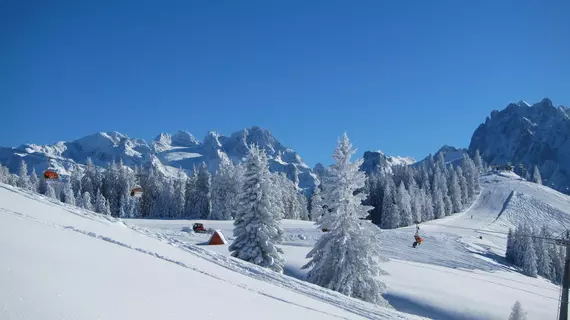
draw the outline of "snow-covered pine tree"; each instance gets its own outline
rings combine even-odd
[[[472,201],[475,197],[476,192],[479,188],[478,181],[478,175],[477,170],[472,160],[468,156],[464,154],[461,165],[462,167],[463,173],[467,183],[467,192],[469,201]]]
[[[434,214],[434,219],[439,219],[445,217],[445,206],[443,194],[441,190],[438,186],[434,185],[433,187],[432,202]]]
[[[211,197],[211,176],[205,163],[202,164],[198,171],[196,181],[196,189],[194,205],[194,213],[196,218],[203,219],[211,219],[211,212],[212,208]]]
[[[299,215],[299,219],[302,220],[307,221],[309,220],[308,201],[308,200],[304,193],[300,192],[302,193],[298,193],[295,195],[296,199],[295,199],[298,204]]]
[[[45,195],[46,195],[48,185],[46,180],[43,174],[41,175],[40,175],[38,183],[38,193]]]
[[[429,193],[428,190],[421,188],[422,205],[421,209],[422,207],[421,213],[422,211],[422,217],[421,221],[429,221],[434,219],[434,207],[432,199],[432,197]]]
[[[541,184],[542,186],[542,180],[540,172],[537,166],[535,165],[533,170],[532,181],[538,184]]]
[[[81,194],[79,193],[77,193],[75,197],[75,205],[80,208],[84,208],[83,203],[83,198]]]
[[[74,167],[72,171],[69,179],[70,179],[72,186],[73,192],[75,195],[80,194],[81,196],[82,188],[81,183],[82,179],[82,175],[78,168]]]
[[[82,193],[83,193],[88,191],[93,202],[95,198],[97,191],[101,188],[102,180],[102,176],[93,163],[91,157],[87,158],[84,174],[81,181],[82,189]]]
[[[484,165],[482,159],[480,155],[479,149],[478,148],[475,152],[473,159],[473,161],[478,173],[482,173],[484,170]]]
[[[391,177],[387,177],[384,192],[383,204],[382,213],[381,228],[386,229],[392,229],[397,228],[400,224],[400,210],[397,204],[396,199],[397,188],[396,187],[394,181]]]
[[[526,313],[523,309],[521,303],[518,301],[516,301],[512,308],[512,311],[510,315],[509,316],[508,320],[527,320]]]
[[[522,272],[526,275],[533,277],[537,277],[537,259],[533,241],[529,235],[532,233],[529,227],[525,224],[521,229],[520,242],[520,267],[522,268]]]
[[[103,213],[107,215],[111,215],[110,205],[109,200],[105,200],[105,207]]]
[[[183,217],[184,212],[185,198],[185,188],[187,176],[181,168],[174,182],[174,193],[172,199],[173,203],[172,204],[172,210],[175,218],[179,219]]]
[[[357,298],[380,305],[389,305],[381,295],[386,292],[386,287],[377,277],[383,273],[378,262],[382,261],[378,230],[371,222],[359,219],[367,217],[371,207],[362,205],[362,201],[367,197],[365,191],[355,194],[355,190],[364,189],[366,178],[364,172],[358,171],[363,159],[350,163],[350,157],[355,153],[346,134],[338,142],[333,157],[336,163],[329,168],[324,182],[323,194],[324,202],[330,210],[319,223],[320,228],[326,227],[330,230],[321,236],[307,256],[312,260],[302,268],[311,268],[307,275],[307,281],[337,291],[348,296]]]
[[[323,205],[323,201],[321,193],[321,186],[320,184],[314,188],[311,196],[310,207],[310,213],[311,221],[318,221],[323,214],[324,210]]]
[[[415,178],[412,177],[408,184],[409,185],[408,190],[411,200],[411,204],[412,222],[422,222],[422,203],[423,199],[419,188]]]
[[[122,192],[121,187],[119,184],[119,170],[118,166],[115,161],[111,161],[107,168],[102,175],[102,184],[100,192],[109,203],[111,210],[116,217],[119,213],[119,204],[120,196]]]
[[[449,175],[449,182],[448,186],[449,190],[449,194],[452,204],[454,214],[455,213],[459,212],[463,209],[462,196],[457,174],[453,167],[448,169]]]
[[[461,167],[462,166],[458,166],[455,168],[459,186],[460,187],[461,197],[462,206],[468,205],[470,202],[470,200],[468,196],[467,186],[467,182],[464,175],[463,170]]]
[[[30,176],[30,190],[34,192],[38,192],[38,187],[39,181],[38,177],[36,173],[35,167],[34,167]]]
[[[405,186],[404,181],[401,181],[396,195],[396,202],[398,207],[400,211],[400,222],[399,226],[403,227],[411,225],[414,221],[413,220],[411,209],[411,199]]]
[[[57,195],[55,190],[51,184],[47,184],[45,196],[50,197],[48,198],[58,199]]]
[[[534,239],[534,244],[536,253],[537,269],[537,273],[545,278],[550,279],[552,278],[552,261],[548,249],[548,244],[544,239],[552,237],[548,231],[546,226],[543,226],[540,231]]]
[[[193,212],[194,208],[194,204],[196,200],[196,189],[197,171],[194,167],[192,174],[188,177],[186,181],[185,192],[185,212],[184,217],[187,219],[194,217],[195,215]]]
[[[442,157],[438,157],[438,164],[435,169],[434,174],[434,178],[433,187],[434,191],[439,190],[440,191],[436,193],[438,197],[441,193],[441,200],[443,204],[443,216],[441,216],[441,212],[436,211],[436,217],[440,218],[444,216],[449,215],[453,212],[453,208],[451,200],[448,194],[449,193],[448,188],[446,176],[448,173],[447,169],[443,170],[439,169],[443,166],[444,168],[446,164],[439,164],[440,161],[444,161]]]
[[[83,193],[82,198],[82,205],[81,207],[87,210],[93,210],[93,204],[92,206],[91,196],[88,191],[87,191]]]
[[[68,180],[64,182],[64,185],[62,193],[62,202],[72,205],[76,205],[75,198],[74,194],[73,193],[71,182],[72,181]]]
[[[282,249],[275,246],[282,241],[283,233],[279,223],[280,216],[271,205],[271,198],[268,163],[265,153],[257,145],[251,145],[245,162],[244,183],[240,197],[240,204],[234,220],[234,241],[229,247],[232,256],[281,273],[285,262]]]
[[[106,210],[107,200],[103,195],[101,191],[102,190],[98,190],[96,196],[95,204],[94,207],[94,211],[98,213],[105,213]]]
[[[21,188],[30,190],[30,182],[28,174],[27,166],[26,162],[22,159],[20,163],[18,174],[18,178],[16,186]]]

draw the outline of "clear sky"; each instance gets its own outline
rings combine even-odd
[[[226,135],[253,124],[268,128],[283,144],[297,150],[310,166],[318,162],[330,163],[336,139],[346,130],[359,151],[380,149],[389,154],[421,158],[447,144],[467,148],[473,131],[493,109],[502,109],[510,102],[525,100],[532,104],[547,96],[557,105],[570,105],[570,1],[490,1],[333,1],[261,0],[229,1],[22,1],[0,0],[0,111],[4,119],[0,127],[0,146],[14,146],[24,143],[42,144],[74,139],[100,131],[116,131],[135,137],[150,140],[159,133],[185,129],[201,140],[210,129]]]

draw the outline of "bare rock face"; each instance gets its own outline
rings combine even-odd
[[[472,156],[478,148],[484,161],[492,165],[502,165],[508,162],[515,166],[523,165],[526,170],[531,172],[535,165],[539,168],[544,184],[565,193],[570,194],[570,108],[561,106],[554,107],[551,100],[546,98],[531,106],[523,101],[516,104],[510,104],[502,111],[494,110],[484,123],[479,126],[473,134],[469,148],[469,152]]]

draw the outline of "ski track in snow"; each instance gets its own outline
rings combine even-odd
[[[170,236],[141,227],[126,225],[132,230],[181,249],[199,258],[207,260],[230,270],[304,295],[310,298],[319,300],[368,319],[407,319],[411,317],[395,316],[391,313],[387,314],[377,307],[359,300],[349,298],[336,292],[281,274],[273,272],[249,263],[236,259],[224,256],[201,248],[196,245],[188,245]],[[31,216],[0,207],[0,212],[11,214],[44,225],[77,233],[150,256],[202,274],[238,287],[294,306],[321,313],[334,318],[349,319],[344,317],[296,303],[275,295],[270,292],[262,291],[251,288],[246,283],[238,283],[196,267],[184,262],[172,259],[158,253],[134,246],[97,233],[80,229],[70,225],[62,225],[39,220]],[[110,219],[103,215],[96,215],[67,208],[66,210],[83,218],[96,221],[103,216],[107,220],[123,224],[119,219]],[[34,198],[34,194],[27,194],[27,198]],[[346,303],[348,298],[351,303]],[[54,202],[53,205],[60,205]]]
[[[504,250],[506,242],[506,231],[520,222],[532,223],[536,221],[544,222],[553,233],[561,233],[570,223],[570,198],[545,187],[523,181],[509,174],[488,174],[481,177],[481,190],[475,202],[463,212],[441,219],[423,223],[420,231],[425,241],[416,249],[411,247],[416,226],[381,231],[384,255],[393,260],[396,264],[450,277],[456,277],[509,289],[551,302],[557,302],[558,291],[556,286],[517,275],[517,269],[504,261]],[[302,281],[306,271],[300,269],[301,258],[286,264],[286,273],[297,278],[273,272],[229,256],[226,246],[200,246],[210,235],[182,231],[194,221],[144,220],[116,219],[108,216],[96,214],[33,193],[7,187],[3,189],[65,211],[76,216],[110,227],[121,227],[160,241],[194,256],[253,279],[260,280],[329,304],[368,319],[404,319],[409,317],[388,312],[381,308]],[[193,265],[188,260],[182,261],[170,258],[162,254],[72,225],[59,224],[44,220],[41,215],[32,216],[0,207],[0,214],[9,214],[41,224],[86,236],[158,259],[275,300],[336,318],[347,318],[292,301],[265,290],[259,290],[215,272]],[[439,319],[499,319],[498,314],[468,313],[407,292],[405,288],[391,288],[385,297],[398,310]],[[296,255],[307,253],[323,232],[310,223],[298,221],[288,221],[282,246]],[[223,231],[231,242],[233,225],[226,221],[199,221]],[[531,313],[544,315],[531,308]]]
[[[507,230],[520,222],[532,223],[536,221],[545,222],[552,232],[562,232],[565,225],[570,225],[570,198],[546,187],[524,181],[509,173],[489,173],[480,178],[481,188],[475,201],[462,212],[440,219],[422,223],[420,232],[425,240],[417,249],[411,247],[415,226],[381,231],[383,254],[397,263],[412,266],[438,274],[447,275],[508,289],[515,292],[558,304],[559,287],[543,281],[536,281],[520,275],[517,268],[507,263],[504,257]],[[228,255],[216,248],[195,246],[207,240],[204,235],[180,231],[182,225],[191,225],[194,221],[185,220],[175,221],[162,220],[156,221],[127,220],[127,225],[152,237],[177,243],[183,249],[219,263],[220,255],[209,251],[215,251]],[[419,299],[409,294],[402,294],[399,289],[395,291],[390,290],[385,296],[397,310],[440,319],[501,319],[496,314],[460,312],[455,309]],[[287,256],[288,251],[297,254],[305,248],[307,253],[322,233],[313,224],[288,221],[282,245]],[[306,271],[300,269],[299,261],[286,263],[285,273],[303,280]],[[211,225],[230,235],[233,228],[230,222],[202,221],[206,225]],[[249,273],[248,267],[241,272]],[[545,312],[533,314],[544,316]],[[504,308],[506,313],[510,305]]]

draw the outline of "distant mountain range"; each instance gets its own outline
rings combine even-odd
[[[149,143],[142,139],[131,138],[118,132],[101,132],[70,142],[59,142],[52,145],[25,144],[14,148],[0,146],[0,162],[9,167],[12,172],[17,172],[21,158],[27,161],[30,171],[34,166],[39,173],[50,166],[55,168],[63,175],[69,174],[69,169],[84,165],[90,157],[96,166],[106,167],[110,161],[122,161],[129,166],[137,165],[150,166],[167,175],[175,175],[179,169],[189,172],[204,162],[212,172],[216,170],[221,158],[227,155],[235,164],[240,162],[246,157],[250,143],[256,143],[268,153],[271,172],[281,172],[303,189],[310,190],[320,183],[320,177],[324,171],[324,166],[318,163],[312,170],[294,150],[284,146],[267,129],[254,126],[226,136],[211,131],[200,141],[184,130],[172,134],[162,133]],[[532,106],[524,102],[509,105],[502,111],[495,110],[475,131],[468,149],[444,146],[437,152],[443,152],[447,162],[453,162],[462,158],[465,153],[473,155],[478,148],[484,161],[490,164],[522,164],[529,170],[538,165],[546,185],[566,193],[570,193],[570,109],[566,107],[554,107],[548,98]],[[360,168],[368,173],[379,167],[387,172],[395,165],[410,165],[417,162],[412,158],[389,156],[379,151],[368,151],[363,154],[364,162]]]
[[[226,156],[236,163],[242,161],[247,154],[249,145],[255,143],[264,149],[268,154],[271,172],[284,172],[287,177],[298,184],[301,188],[310,189],[319,183],[318,178],[295,151],[282,145],[267,129],[254,126],[250,128],[238,131],[229,136],[223,136],[211,130],[201,142],[187,131],[179,131],[173,134],[161,133],[150,143],[140,139],[132,138],[117,132],[101,132],[70,142],[59,142],[52,145],[43,145],[25,144],[15,148],[0,147],[0,162],[9,167],[12,172],[17,172],[21,158],[27,162],[30,170],[34,167],[39,171],[43,171],[50,166],[57,169],[64,176],[69,173],[69,169],[84,165],[89,157],[96,166],[106,167],[111,161],[123,161],[127,166],[140,165],[146,166],[151,165],[156,169],[167,175],[174,175],[180,168],[190,173],[195,166],[199,166],[204,162],[213,173],[217,168],[221,157]]]

